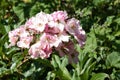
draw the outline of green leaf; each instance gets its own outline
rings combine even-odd
[[[85,44],[84,49],[85,47],[84,52],[93,52],[97,47],[97,42],[95,34],[92,30],[88,35],[86,42],[86,46]]]
[[[84,66],[84,67],[81,72],[80,74],[83,74],[85,71],[91,64],[92,59],[90,59],[92,58],[88,59]]]
[[[7,52],[5,53],[9,55],[10,54],[17,51],[17,50],[21,50],[19,48],[13,47],[14,48],[9,48],[11,49]]]
[[[5,62],[1,61],[0,60],[0,65],[5,67],[7,64]]]
[[[30,10],[30,14],[29,12],[30,17],[34,16],[36,14],[40,11],[40,7],[38,7],[39,5],[38,1],[37,3],[36,1],[35,5],[32,6]],[[39,9],[38,10],[38,8],[39,8]]]
[[[66,70],[68,69],[64,67],[60,67],[61,73],[62,71],[61,78],[62,76],[64,80],[70,80],[71,78],[71,76],[68,70]]]
[[[28,70],[22,74],[26,77],[29,77],[30,76],[34,73],[36,69],[34,64],[32,63],[29,69],[30,70]]]
[[[5,75],[11,74],[11,70],[4,67],[1,67],[0,70],[0,77],[3,77]]]
[[[62,64],[61,65],[65,67],[68,65],[68,59],[66,55],[64,58],[63,56]]]
[[[4,46],[5,41],[7,41],[7,33],[3,35],[0,39],[0,46]]]
[[[113,80],[120,80],[120,71],[119,71],[115,73],[115,79]]]
[[[110,2],[110,0],[93,0],[93,4],[96,6],[99,6],[104,4]]]
[[[20,21],[24,20],[24,8],[23,10],[24,5],[19,4],[18,6],[13,6],[13,9],[16,14],[20,20]]]
[[[112,24],[113,18],[116,16],[108,16],[104,24],[102,25],[106,26],[110,26],[111,22]]]
[[[51,62],[54,67],[59,67],[61,65],[60,58],[56,55],[54,55],[52,59],[52,62]]]
[[[120,18],[118,18],[114,20],[116,23],[120,25]]]
[[[83,67],[83,68],[80,74],[82,80],[88,80],[90,76],[90,74],[94,68],[96,63],[97,62],[93,62],[91,58],[89,59],[88,59]]]
[[[10,26],[4,26],[6,32],[7,34],[10,30]]]
[[[92,7],[88,7],[84,8],[81,12],[82,12],[82,16],[87,16],[92,14]]]
[[[15,62],[16,63],[12,63],[11,68],[10,66],[11,71],[15,71],[17,67],[17,63]]]
[[[13,72],[17,71],[18,65],[20,65],[24,57],[23,56],[21,53],[17,53],[13,55],[12,58],[12,64],[10,68],[11,70],[11,72]]]
[[[120,57],[119,53],[115,52],[112,53],[107,56],[106,64],[107,68],[113,67],[120,68]]]
[[[94,62],[90,64],[91,65],[87,67],[89,68],[86,68],[86,70],[83,75],[83,79],[81,80],[88,80],[90,77],[91,72],[92,74],[92,70],[94,70],[96,62]]]
[[[51,72],[48,72],[46,79],[49,80],[55,80],[55,78],[56,74]]]
[[[120,31],[117,31],[115,34],[115,36],[120,36]]]
[[[66,66],[68,63],[68,61],[66,57],[62,57],[64,58],[62,59],[58,57],[60,56],[54,55],[52,59],[52,65],[56,68],[55,72],[57,75],[58,76],[62,79],[65,80],[70,80],[71,78],[71,76],[69,72],[66,67]]]
[[[76,70],[73,70],[73,72],[72,79],[70,80],[82,80],[80,76],[79,78],[79,75]]]
[[[93,74],[91,79],[89,80],[105,80],[105,78],[109,78],[108,74],[104,73],[96,73],[98,74]]]

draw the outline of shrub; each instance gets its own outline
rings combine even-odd
[[[0,76],[1,80],[17,80],[21,79],[30,80],[63,80],[112,80],[118,80],[120,79],[119,74],[120,76],[120,58],[119,60],[120,53],[119,55],[120,49],[120,27],[119,29],[120,23],[120,8],[119,10],[120,5],[120,1],[118,0],[64,0],[12,0],[14,1],[8,0],[1,0],[0,3]],[[68,56],[66,55],[62,57],[59,56],[57,51],[56,51],[50,55],[51,57],[44,59],[39,58],[37,59],[33,59],[28,56],[28,52],[26,49],[22,49],[15,46],[8,48],[9,42],[8,33],[13,30],[17,28],[21,25],[25,23],[27,20],[41,11],[42,11],[49,14],[55,11],[61,11],[59,10],[65,11],[69,14],[68,17],[71,18],[73,17],[79,20],[82,27],[85,30],[87,39],[86,38],[85,46],[82,48],[78,45],[76,39],[75,41],[73,37],[69,38],[74,41],[75,50],[79,53],[78,58],[78,62],[76,63],[69,63],[68,58]]]

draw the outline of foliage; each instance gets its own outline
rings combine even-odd
[[[3,80],[35,80],[120,80],[120,26],[120,1],[118,0],[1,0],[0,3],[0,79]],[[33,59],[29,58],[27,51],[16,47],[9,48],[7,47],[9,43],[8,40],[8,32],[18,27],[22,24],[29,18],[41,11],[43,11],[47,13],[50,13],[59,10],[65,10],[68,12],[69,16],[74,17],[80,20],[82,26],[86,32],[87,33],[87,37],[86,44],[82,49],[76,44],[76,49],[79,53],[79,62],[70,64],[69,65],[67,56],[61,57],[57,55],[53,55],[48,59]]]

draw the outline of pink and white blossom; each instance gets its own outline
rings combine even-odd
[[[45,22],[44,22],[38,18],[34,17],[31,17],[33,18],[29,18],[31,19],[26,22],[26,27],[36,33],[43,32],[45,28]]]
[[[8,46],[15,46],[15,45],[21,48],[25,48],[29,49],[28,52],[32,59],[33,58],[39,58],[43,59],[45,58],[49,58],[50,56],[53,52],[53,50],[58,51],[58,53],[61,57],[65,55],[68,55],[69,61],[70,63],[74,62],[78,62],[78,53],[75,48],[71,38],[72,37],[79,43],[80,47],[83,47],[85,43],[86,37],[85,31],[82,28],[80,24],[79,20],[78,20],[74,18],[68,18],[68,15],[66,11],[56,11],[50,14],[47,14],[43,12],[41,12],[39,13],[27,20],[25,24],[20,26],[19,28],[15,29],[14,30],[9,32],[9,39],[10,45]]]
[[[40,55],[40,49],[41,51],[40,45],[41,47],[40,42],[37,42],[31,46],[28,52],[31,57],[34,58],[38,58]]]
[[[78,32],[81,27],[79,22],[80,21],[74,18],[68,20],[67,21],[65,28],[67,32],[68,30],[69,34],[73,35],[77,32]]]
[[[61,42],[62,41],[58,39],[57,35],[55,35],[51,34],[45,33],[41,36],[40,41],[43,43],[47,43],[52,47],[57,47]]]
[[[67,12],[65,11],[57,11],[55,12],[54,12],[51,14],[53,18],[54,21],[61,21],[61,22],[65,21],[68,17]]]
[[[20,35],[25,29],[24,25],[21,25],[20,27],[9,32],[8,35],[10,44],[9,47],[14,46],[15,46],[18,40]]]
[[[76,40],[77,40],[81,47],[85,44],[86,37],[85,34],[86,36],[85,32],[80,25],[79,21],[77,19],[73,18],[68,20],[65,28],[67,32],[68,30],[69,34],[73,35]]]
[[[30,36],[28,37],[22,37],[21,36],[20,41],[17,42],[17,46],[23,48],[29,48],[30,46],[31,41],[32,43],[33,37],[34,36]]]
[[[83,47],[85,45],[86,37],[85,31],[82,29],[81,29],[77,32],[76,32],[74,36],[75,38],[78,42],[81,47]]]
[[[49,44],[43,43],[39,41],[40,42],[38,42],[31,46],[31,48],[29,50],[29,56],[30,54],[32,58],[39,58],[39,57],[43,59],[46,58],[48,58],[52,52],[52,49]]]

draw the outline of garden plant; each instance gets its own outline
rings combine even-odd
[[[120,80],[120,0],[1,0],[0,3],[0,80]]]

